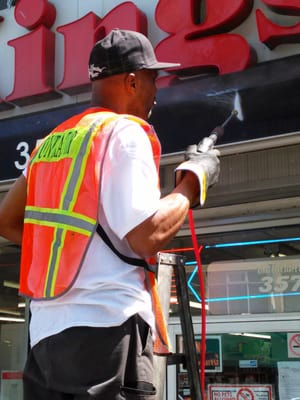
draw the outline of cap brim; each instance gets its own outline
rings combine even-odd
[[[174,68],[178,67],[182,64],[178,63],[174,63],[162,62],[158,62],[150,66],[145,67],[148,69],[158,70],[162,70]]]

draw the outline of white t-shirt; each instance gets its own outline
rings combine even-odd
[[[63,296],[47,301],[31,300],[31,311],[32,315],[30,325],[31,347],[46,337],[58,333],[67,328],[77,326],[104,327],[118,326],[137,312],[154,330],[155,326],[150,295],[145,287],[145,273],[143,268],[130,265],[123,262],[109,249],[96,232],[88,250],[80,272],[72,288]],[[157,211],[160,197],[160,192],[158,186],[158,177],[152,154],[151,144],[144,130],[136,123],[123,118],[112,124],[108,129],[113,131],[104,160],[99,209],[99,221],[111,240],[119,251],[125,255],[137,258],[130,248],[125,238],[126,234]]]

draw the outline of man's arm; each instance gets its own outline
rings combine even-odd
[[[26,201],[26,179],[22,174],[16,181],[2,201],[0,205],[0,235],[13,242],[21,246],[22,239],[23,227],[24,214]]]
[[[159,205],[157,212],[136,227],[125,236],[132,250],[141,257],[145,258],[153,256],[159,251],[163,249],[167,244],[176,234],[184,222],[191,204],[193,204],[199,193],[199,185],[198,180],[195,174],[188,172],[181,181],[170,194],[161,199]]]

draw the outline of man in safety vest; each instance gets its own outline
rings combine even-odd
[[[88,109],[57,126],[34,150],[26,170],[12,187],[0,206],[0,234],[15,243],[22,244],[20,294],[31,299],[30,342],[31,346],[24,372],[24,400],[88,400],[155,399],[155,388],[153,383],[153,340],[159,338],[160,342],[154,351],[168,352],[166,333],[155,319],[155,282],[145,260],[164,248],[182,226],[190,207],[196,205],[206,192],[207,188],[216,182],[219,174],[219,161],[214,150],[204,154],[197,153],[180,166],[175,189],[168,195],[161,198],[158,175],[160,152],[160,143],[153,129],[146,121],[155,102],[157,70],[175,67],[179,64],[158,62],[151,44],[145,36],[136,32],[114,29],[92,49],[89,62],[89,74],[92,85],[92,104]]]

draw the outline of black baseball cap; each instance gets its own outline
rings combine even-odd
[[[108,35],[95,44],[91,52],[89,60],[89,77],[91,81],[96,80],[124,72],[130,72],[142,69],[163,70],[180,66],[180,63],[161,62],[157,60],[151,43],[147,37],[138,32],[128,30],[112,29]]]

